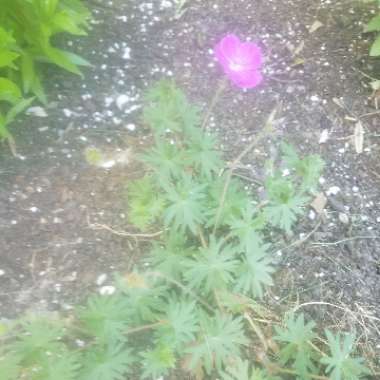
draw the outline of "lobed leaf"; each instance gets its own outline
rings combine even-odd
[[[192,370],[200,366],[204,368],[208,376],[214,368],[221,371],[224,366],[228,365],[230,360],[240,356],[242,346],[248,345],[248,340],[244,334],[242,318],[234,318],[230,315],[217,314],[213,317],[203,314],[200,319],[201,329],[196,343],[185,351],[189,354],[189,369]]]
[[[196,255],[186,263],[187,270],[185,271],[184,276],[189,286],[196,289],[202,293],[209,294],[217,290],[219,291],[227,288],[227,286],[233,282],[238,263],[235,257],[237,249],[232,246],[224,244],[224,240],[219,240],[211,234],[209,243],[207,247],[202,247]]]

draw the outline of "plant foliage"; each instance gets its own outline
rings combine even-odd
[[[13,141],[8,126],[14,119],[21,112],[37,97],[41,102],[46,103],[47,99],[42,82],[42,69],[44,64],[52,63],[74,74],[82,75],[79,66],[90,66],[87,61],[74,53],[58,48],[52,44],[53,37],[62,33],[67,33],[78,36],[85,36],[89,27],[88,21],[90,17],[90,13],[80,0],[2,0],[0,8],[0,139],[7,139]],[[32,95],[24,100],[23,95]]]
[[[87,303],[57,319],[36,319],[17,322],[6,334],[7,344],[0,349],[0,373],[4,380],[30,379],[36,380],[108,380],[174,378],[185,378],[183,371],[188,371],[197,379],[248,380],[314,379],[349,380],[359,379],[368,373],[361,359],[354,356],[354,337],[350,335],[343,337],[326,332],[330,354],[321,354],[314,321],[307,322],[302,314],[289,316],[281,326],[260,328],[253,320],[266,321],[269,313],[257,302],[264,297],[266,289],[274,284],[275,261],[270,253],[269,234],[274,225],[279,233],[289,233],[307,201],[307,193],[315,188],[323,165],[319,158],[311,156],[301,158],[291,147],[283,146],[283,159],[291,173],[284,177],[278,168],[272,171],[265,182],[267,198],[259,203],[254,201],[242,182],[223,173],[224,164],[215,147],[215,138],[201,129],[197,110],[188,103],[185,96],[172,82],[163,81],[149,91],[143,116],[154,134],[154,146],[139,157],[146,170],[144,177],[128,183],[129,222],[137,228],[161,232],[148,250],[148,256],[129,273],[115,274],[115,291],[113,295],[89,297]]]

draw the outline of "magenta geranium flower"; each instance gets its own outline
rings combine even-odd
[[[262,52],[259,46],[254,43],[248,42],[241,42],[237,36],[233,34],[229,34],[222,38],[217,44],[214,49],[214,53],[218,61],[221,65],[227,77],[236,85],[241,88],[253,88],[260,84],[263,78],[260,69],[262,65]]]

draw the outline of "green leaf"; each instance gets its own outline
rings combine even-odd
[[[35,72],[34,61],[32,55],[27,52],[24,52],[21,57],[21,72],[23,85],[23,89],[25,93],[28,93],[32,87],[33,83],[34,83],[36,74]]]
[[[12,104],[16,104],[21,98],[22,96],[21,92],[19,88],[15,83],[10,80],[6,78],[0,77],[0,101],[6,101]]]
[[[285,322],[285,328],[275,327],[277,335],[273,338],[278,341],[287,344],[281,348],[279,355],[281,363],[284,365],[291,363],[291,367],[295,370],[298,376],[303,379],[311,379],[310,375],[315,374],[317,369],[315,364],[316,356],[315,352],[310,344],[316,337],[316,335],[313,331],[315,324],[314,322],[309,322],[305,325],[304,315],[300,314],[297,318],[292,314],[288,316]]]
[[[64,324],[60,320],[56,320],[40,317],[34,317],[21,322],[22,333],[20,333],[17,340],[11,344],[11,348],[21,356],[24,364],[28,366],[39,362],[46,352],[61,352],[63,345],[61,341],[65,334]]]
[[[18,102],[11,108],[8,111],[5,117],[5,124],[7,125],[14,121],[17,115],[24,111],[34,100],[34,96],[33,98],[22,99]]]
[[[230,315],[217,314],[213,317],[203,314],[201,318],[201,331],[195,344],[185,350],[190,356],[189,365],[190,371],[203,366],[209,376],[211,372],[215,367],[219,372],[225,365],[228,365],[231,359],[241,355],[241,347],[248,344],[248,340],[244,334],[242,317],[234,318]]]
[[[373,17],[368,24],[364,27],[364,31],[365,33],[368,32],[380,31],[380,15],[376,15],[378,16]]]
[[[7,128],[6,125],[6,121],[4,116],[0,113],[0,140],[8,139],[12,139],[12,135],[11,134]]]
[[[141,273],[134,271],[123,276],[115,275],[116,285],[118,288],[126,297],[128,308],[130,312],[130,320],[135,324],[137,323],[157,321],[157,316],[164,310],[166,305],[165,300],[167,293],[167,286],[162,284],[162,281],[151,274],[147,273]]]
[[[67,51],[62,51],[64,55],[68,58],[71,63],[78,66],[90,67],[94,66],[91,63],[82,57],[74,53]]]
[[[194,127],[199,124],[199,112],[197,108],[189,104],[183,92],[175,86],[174,81],[168,80],[162,80],[149,90],[145,98],[147,104],[144,108],[143,117],[144,122],[150,126],[157,137],[166,135],[169,132],[186,133],[190,137],[194,131]]]
[[[199,173],[207,179],[211,181],[212,175],[215,175],[223,168],[223,164],[221,159],[221,155],[216,149],[216,139],[214,136],[203,133],[200,133],[193,136],[189,143],[189,147],[186,152],[187,160],[192,167]]]
[[[194,250],[188,247],[187,244],[186,237],[178,232],[169,231],[167,236],[164,236],[163,243],[159,242],[154,242],[148,257],[148,261],[155,269],[157,271],[165,275],[165,276],[179,281],[186,267],[185,265],[187,258],[194,254]]]
[[[5,353],[1,351],[0,352],[0,367],[1,379],[4,380],[15,380],[19,378],[19,376],[21,369],[20,363],[22,358],[18,355],[14,353]]]
[[[45,0],[41,2],[41,4],[43,7],[47,17],[49,18],[54,16],[55,13],[57,9],[58,3],[59,5],[59,0]]]
[[[4,51],[0,51],[0,68],[9,66],[7,67],[15,68],[14,64],[13,66],[13,61],[19,57],[19,54],[16,53],[11,51],[3,50]]]
[[[77,380],[79,372],[81,359],[81,355],[77,353],[71,352],[64,350],[63,352],[57,353],[46,353],[43,358],[43,359],[36,363],[37,366],[42,365],[38,372],[38,379],[49,380]]]
[[[166,322],[156,329],[155,333],[155,337],[160,346],[161,345],[171,347],[179,354],[186,347],[188,343],[194,341],[199,328],[198,323],[198,319],[196,313],[196,304],[194,301],[182,300],[177,300],[173,293],[168,301],[167,306],[162,319]]]
[[[269,177],[265,183],[268,195],[268,205],[264,209],[264,215],[269,222],[274,226],[276,226],[284,230],[290,234],[292,226],[297,219],[297,215],[302,213],[302,207],[309,200],[305,197],[295,193],[294,186],[288,179],[278,176],[274,177]]]
[[[366,375],[370,374],[370,372],[363,364],[364,359],[352,357],[355,345],[355,334],[345,334],[343,335],[339,333],[335,336],[327,329],[325,332],[328,340],[328,344],[330,351],[330,356],[325,356],[320,359],[321,363],[327,365],[325,372],[329,374],[329,379],[334,380],[357,380],[362,378]]]
[[[63,31],[67,32],[74,35],[82,36],[87,35],[87,33],[76,21],[69,12],[68,12],[64,10],[54,14],[53,19],[52,17],[51,22],[54,27],[58,32]]]
[[[249,361],[243,360],[240,358],[236,358],[232,364],[228,365],[225,372],[222,373],[222,380],[275,380],[275,378],[267,374],[265,370],[261,369],[251,368]]]
[[[235,291],[242,292],[243,294],[261,298],[263,297],[263,288],[266,286],[273,286],[272,274],[275,270],[272,264],[272,258],[268,256],[265,250],[266,247],[261,243],[257,242],[257,244],[252,244],[248,251],[246,251],[240,264],[237,270],[236,278]]]
[[[261,244],[262,239],[260,235],[260,231],[264,228],[265,224],[265,219],[263,215],[258,213],[251,203],[249,203],[241,210],[240,215],[236,216],[232,216],[229,224],[231,231],[232,236],[237,237],[241,245],[242,249],[249,250],[251,246],[256,246],[257,244]]]
[[[59,49],[55,48],[51,46],[46,46],[42,49],[51,62],[64,69],[70,72],[78,75],[83,77],[83,75],[79,69],[78,70],[77,63],[73,62],[73,58],[72,53]],[[76,54],[75,57],[79,57]]]
[[[370,51],[370,56],[379,56],[380,54],[380,36],[378,36],[372,45]]]
[[[235,218],[241,217],[241,211],[250,203],[250,199],[241,182],[236,179],[232,179],[229,184],[228,188],[220,215],[218,225],[221,226],[229,225]],[[213,227],[216,221],[216,218],[219,211],[221,201],[224,191],[225,183],[227,179],[225,174],[210,183],[208,190],[207,203],[208,207],[206,213],[207,218],[206,227]]]
[[[34,81],[33,81],[31,89],[33,93],[37,96],[38,100],[42,102],[42,103],[46,105],[47,103],[47,97],[44,90],[43,86],[42,86],[38,72],[35,72]]]
[[[176,362],[174,354],[172,348],[164,345],[158,345],[155,349],[144,352],[141,355],[143,359],[142,366],[142,379],[150,378],[157,379],[161,376],[167,374],[169,370],[174,368]]]
[[[301,180],[300,189],[300,193],[310,191],[317,186],[321,174],[324,167],[324,163],[322,159],[317,155],[309,155],[301,159],[296,152],[293,147],[285,143],[281,143],[281,147],[285,162],[289,166],[288,169],[294,169],[297,175]]]
[[[200,251],[192,259],[187,261],[186,265],[187,269],[184,274],[189,286],[207,294],[208,294],[214,291],[220,291],[226,288],[233,280],[238,261],[235,259],[236,249],[229,245],[225,245],[223,240],[217,240],[215,236],[211,235],[210,238],[209,245],[200,249]]]
[[[139,158],[147,167],[153,170],[157,177],[157,182],[160,182],[162,180],[168,180],[172,178],[176,178],[180,177],[182,173],[185,169],[185,164],[186,164],[183,151],[180,150],[175,144],[171,144],[164,141],[158,141],[155,146],[150,149],[149,152],[142,154]]]
[[[198,227],[205,221],[205,208],[204,204],[205,192],[204,194],[205,185],[198,184],[193,181],[190,176],[184,174],[181,179],[177,181],[176,185],[168,184],[162,185],[166,193],[167,203],[167,207],[163,214],[165,226],[170,227],[179,232],[183,233],[188,229],[195,235],[199,234]]]
[[[89,298],[86,306],[78,309],[78,317],[83,327],[83,329],[88,335],[96,337],[101,342],[107,342],[111,340],[117,341],[123,338],[123,333],[127,330],[131,313],[129,308],[129,304],[124,297],[119,295],[103,296],[94,295]]]
[[[131,223],[140,229],[144,231],[160,217],[165,207],[165,200],[162,194],[158,190],[156,185],[155,185],[151,176],[147,175],[142,178],[129,183],[127,191],[129,212],[128,213],[128,218]]]
[[[7,31],[2,27],[0,25],[0,49],[9,47],[15,44],[16,42],[11,33]]]
[[[96,346],[91,350],[85,353],[84,360],[84,367],[81,372],[78,380],[125,380],[127,374],[131,372],[131,365],[136,360],[130,349],[126,348],[124,344],[120,343],[103,346]]]

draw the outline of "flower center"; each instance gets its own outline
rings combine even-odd
[[[229,65],[230,70],[237,72],[245,70],[244,69],[244,65],[234,62],[231,62]]]

